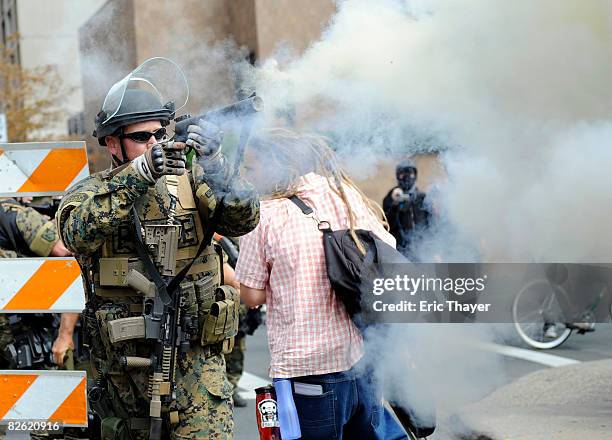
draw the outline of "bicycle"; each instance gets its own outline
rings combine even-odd
[[[605,300],[610,301],[610,292],[607,283],[598,278],[590,279],[583,277],[580,284],[583,288],[584,296],[589,297],[589,290],[596,289],[596,294],[593,300],[575,313],[571,312],[575,307],[570,300],[571,296],[567,289],[568,272],[566,267],[562,265],[551,265],[552,270],[547,272],[547,279],[536,279],[526,284],[517,294],[514,299],[512,310],[514,325],[521,339],[530,346],[537,349],[550,349],[558,347],[568,339],[574,330],[581,334],[595,331],[596,313]],[[609,315],[612,320],[612,302],[608,302],[609,306]]]

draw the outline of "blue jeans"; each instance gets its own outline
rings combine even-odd
[[[315,396],[307,396],[294,393],[294,399],[300,423],[302,439],[307,440],[350,440],[354,439],[365,440],[399,440],[408,439],[406,434],[387,409],[381,404],[382,396],[371,375],[354,366],[351,370],[342,372],[292,378],[293,382],[321,385],[323,394]]]

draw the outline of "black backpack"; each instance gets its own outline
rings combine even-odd
[[[358,248],[349,230],[332,231],[328,222],[315,219],[318,223],[318,228],[323,234],[323,244],[328,278],[337,297],[342,303],[351,318],[362,311],[362,292],[366,289],[370,289],[373,278],[384,277],[383,264],[408,263],[407,259],[394,248],[381,240],[371,231],[359,229],[353,231],[361,242],[366,251],[365,256]],[[313,210],[297,196],[293,196],[289,199],[299,207],[304,214],[309,216],[313,214]]]

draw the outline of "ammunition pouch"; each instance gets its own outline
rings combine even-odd
[[[116,417],[108,417],[101,420],[101,440],[130,440],[131,436],[124,420],[120,418]]]
[[[238,330],[240,298],[236,290],[232,286],[225,285],[216,289],[215,294],[215,301],[211,306],[202,331],[201,343],[203,346],[222,342],[224,343],[223,352],[230,352],[233,347],[233,339],[236,335]]]

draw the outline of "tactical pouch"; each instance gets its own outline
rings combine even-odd
[[[206,314],[216,300],[216,286],[219,283],[218,276],[209,275],[194,282],[196,297],[200,313]]]
[[[201,341],[202,345],[207,345],[217,343],[229,338],[233,338],[237,333],[239,321],[239,295],[233,287],[225,285],[218,288],[215,293],[216,302],[211,305],[210,311],[204,324]],[[227,343],[228,347],[223,346],[223,351],[229,348],[230,344],[233,346],[233,342]]]
[[[202,336],[202,332],[212,304],[216,301],[215,294],[221,275],[209,273],[194,282],[197,305],[197,314],[199,329],[197,336],[197,341],[200,341]]]
[[[235,337],[231,337],[229,338],[224,340],[222,344],[222,349],[221,353],[225,355],[230,353],[233,351],[235,344]]]
[[[123,419],[116,417],[108,417],[101,420],[101,440],[130,440],[130,435],[128,429]]]

